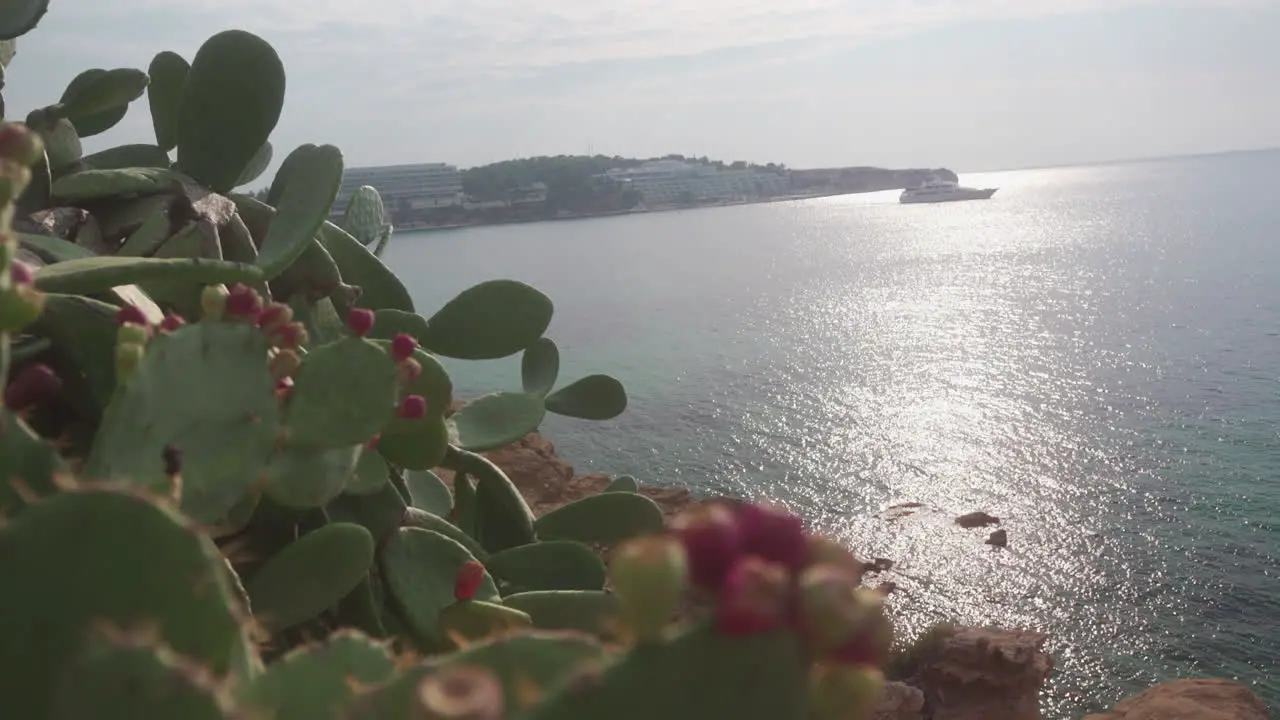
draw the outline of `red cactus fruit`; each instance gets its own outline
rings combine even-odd
[[[400,361],[396,365],[398,382],[402,385],[408,385],[414,381],[421,375],[422,367],[420,363],[415,359],[411,357]]]
[[[26,366],[15,376],[4,390],[3,399],[5,406],[15,411],[23,411],[51,399],[61,391],[63,383],[53,370],[46,365],[37,363]]]
[[[270,331],[268,336],[272,343],[283,349],[296,349],[308,343],[308,335],[304,325],[295,321],[277,326]]]
[[[720,504],[707,504],[690,508],[673,519],[671,527],[684,546],[687,555],[691,582],[697,587],[712,592],[718,590],[726,575],[742,552],[742,543],[736,519],[732,511]]]
[[[164,317],[159,325],[161,332],[172,332],[184,326],[186,322],[181,316],[174,314],[169,314]]]
[[[273,377],[278,378],[290,377],[297,371],[302,362],[301,358],[295,350],[287,349],[283,349],[276,353],[269,362],[269,369]]]
[[[477,561],[472,560],[464,563],[458,570],[455,581],[454,592],[455,599],[459,601],[465,601],[473,599],[483,581],[485,570],[484,566]]]
[[[116,321],[118,326],[129,324],[137,325],[145,327],[149,325],[146,315],[141,309],[134,305],[130,304],[126,304],[118,309],[116,315]]]
[[[380,434],[375,434],[363,444],[363,449],[366,451],[372,451],[376,449],[380,440]]]
[[[262,299],[258,292],[249,286],[237,283],[229,287],[225,305],[225,314],[232,317],[252,321],[256,321],[262,311]]]
[[[352,333],[359,337],[364,337],[373,327],[375,320],[375,316],[372,310],[365,308],[354,308],[349,311],[346,320],[347,324]]]
[[[785,566],[753,556],[741,556],[733,566],[724,580],[716,609],[716,621],[718,629],[727,635],[740,636],[768,632],[781,624],[787,612],[789,593],[789,575]]]
[[[11,274],[11,280],[14,285],[30,285],[34,280],[34,276],[30,267],[25,263],[19,260],[15,259],[11,263],[10,276]]]
[[[781,508],[765,504],[750,504],[740,508],[737,519],[741,531],[744,551],[771,561],[781,563],[794,573],[806,564],[809,548],[808,538],[801,519]]]
[[[291,322],[293,317],[293,311],[288,305],[273,302],[265,306],[260,314],[258,315],[257,322],[260,327],[270,334],[276,328]]]
[[[393,339],[390,346],[392,357],[398,362],[412,357],[417,349],[418,344],[415,338],[405,333],[398,333]]]
[[[397,409],[397,416],[404,419],[420,419],[425,415],[427,408],[426,400],[420,395],[409,395],[402,399]]]
[[[852,665],[879,666],[887,659],[893,640],[893,625],[883,611],[883,596],[875,590],[868,588],[858,588],[854,593],[856,605],[852,619],[853,634],[837,647],[830,651],[827,656],[831,662]]]
[[[277,398],[282,400],[286,399],[290,396],[294,386],[293,377],[285,376],[277,379],[275,383],[275,387],[274,391]]]

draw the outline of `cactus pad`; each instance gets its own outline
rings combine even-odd
[[[158,629],[161,638],[176,652],[208,666],[214,674],[248,672],[249,646],[217,548],[177,513],[141,495],[100,489],[73,489],[59,493],[27,509],[0,529],[0,586],[23,589],[21,593],[6,593],[0,612],[0,688],[8,717],[45,718],[58,690],[51,685],[59,670],[78,652],[91,622],[106,621],[122,627],[144,622]],[[51,567],[67,568],[67,572],[48,572]]]
[[[488,555],[479,543],[460,529],[443,518],[432,513],[413,507],[406,509],[402,522],[402,527],[414,527],[434,531],[452,539],[462,545],[478,560],[487,561]]]
[[[521,364],[522,385],[525,393],[538,396],[545,396],[552,390],[558,377],[560,360],[558,348],[552,339],[542,337],[525,349],[522,355]]]
[[[524,590],[600,590],[605,586],[606,569],[598,554],[591,548],[578,542],[566,541],[544,541],[507,549],[489,556],[485,563],[490,572],[498,579]]]
[[[84,71],[73,79],[64,92],[60,101],[60,111],[75,127],[78,135],[83,138],[102,133],[114,126],[125,116],[128,104],[142,95],[146,90],[149,80],[148,75],[144,71],[128,68],[117,68],[112,70],[94,69]]]
[[[474,513],[475,523],[475,534],[486,549],[493,552],[531,543],[536,540],[533,523],[533,514],[523,496],[506,474],[491,461],[480,455],[466,451],[450,452],[446,465],[476,477]]]
[[[0,40],[9,41],[22,35],[34,28],[47,11],[50,0],[19,0],[5,4],[0,13]]]
[[[410,495],[411,504],[417,508],[442,517],[449,516],[453,506],[453,496],[447,485],[433,472],[426,470],[419,471],[414,470],[405,472],[404,480]]]
[[[386,220],[385,208],[381,197],[376,188],[367,185],[358,188],[352,195],[339,226],[367,247],[376,242],[382,234]]]
[[[271,631],[284,629],[310,619],[337,603],[363,580],[374,560],[374,539],[364,527],[350,523],[331,523],[301,537],[273,556],[251,577],[246,586],[256,619]]]
[[[169,258],[103,256],[70,260],[41,268],[35,275],[35,285],[46,292],[89,294],[106,291],[118,286],[150,281],[185,282],[207,284],[244,282],[253,283],[261,278],[261,271],[253,265],[200,258]]]
[[[52,493],[55,489],[52,481],[54,474],[64,470],[65,464],[53,445],[43,440],[15,414],[8,408],[0,407],[0,512],[0,518],[6,513],[11,514],[25,503],[21,491],[30,491],[39,497]]]
[[[503,605],[528,613],[536,627],[547,630],[576,630],[603,637],[613,637],[618,626],[618,609],[616,596],[601,590],[557,590],[553,591],[532,591],[513,594],[503,597]]]
[[[438,616],[438,621],[442,632],[450,641],[476,641],[495,635],[508,633],[514,630],[532,627],[532,619],[525,613],[498,603],[473,600],[455,602],[441,609]]]
[[[389,479],[389,468],[386,462],[378,452],[365,449],[360,455],[353,474],[347,480],[344,491],[354,494],[364,494],[378,491]]]
[[[344,493],[335,498],[325,508],[331,520],[357,523],[367,528],[379,544],[385,542],[401,525],[407,506],[406,502],[391,483],[385,483],[382,488],[373,493],[359,495]]]
[[[268,666],[265,672],[246,687],[239,697],[240,702],[253,713],[262,713],[276,720],[337,720],[339,707],[354,695],[358,687],[379,684],[391,679],[395,671],[395,663],[387,647],[358,632],[343,630],[330,635],[323,643],[301,647]]]
[[[583,377],[545,397],[545,410],[561,415],[590,420],[607,420],[616,417],[626,410],[627,400],[625,389],[619,381],[607,375],[598,374]]]
[[[283,506],[298,509],[308,509],[324,505],[339,495],[356,472],[358,461],[364,454],[359,445],[335,448],[322,448],[290,442],[273,455],[266,470],[267,483],[264,490],[271,499]]]
[[[454,582],[460,567],[475,558],[463,545],[437,532],[416,528],[402,528],[392,535],[380,552],[379,565],[396,611],[411,632],[415,641],[425,647],[440,647],[444,641],[438,622],[439,610],[454,602]],[[474,600],[496,600],[499,594],[492,579],[486,572]]]
[[[266,360],[267,342],[259,330],[246,324],[199,323],[153,339],[134,373],[107,409],[87,462],[87,472],[94,478],[120,479],[141,487],[164,491],[171,482],[164,472],[162,454],[168,445],[181,451],[183,466],[182,510],[199,522],[212,522],[229,510],[257,479],[274,446],[278,425],[278,409]]]
[[[439,465],[445,457],[449,441],[449,425],[443,417],[432,415],[429,406],[427,417],[415,421],[408,432],[384,431],[378,443],[378,450],[388,461],[412,470],[426,470]],[[392,423],[397,425],[400,419],[396,418]]]
[[[306,356],[294,378],[295,384],[286,414],[286,421],[291,441],[333,448],[365,442],[382,429],[392,417],[396,401],[396,369],[389,355],[376,344],[362,339],[349,337],[313,349]]]
[[[534,526],[538,536],[544,539],[566,539],[589,543],[612,544],[637,536],[662,531],[665,525],[661,509],[654,501],[643,495],[628,493],[604,493],[585,497],[555,509],[538,519]]]
[[[614,478],[602,492],[621,492],[638,493],[640,488],[637,480],[633,476],[627,475],[621,475]]]
[[[320,227],[318,238],[339,266],[345,282],[361,287],[363,291],[355,305],[374,310],[394,309],[412,313],[414,309],[412,299],[402,282],[366,247],[344,230],[326,220]]]
[[[148,68],[150,82],[147,88],[148,102],[158,147],[166,154],[177,146],[178,137],[179,110],[181,103],[183,86],[190,67],[189,63],[179,55],[170,51],[163,51],[154,56]]]
[[[426,336],[419,339],[427,350],[446,357],[475,360],[503,358],[517,353],[534,344],[545,333],[553,314],[553,304],[547,296],[527,284],[512,280],[492,280],[469,288],[448,302],[428,320]]]
[[[257,264],[263,271],[265,278],[270,279],[280,274],[304,252],[320,228],[337,193],[343,173],[342,153],[333,145],[323,145],[296,156],[295,167],[283,189],[277,206],[277,212],[267,231],[258,255]]]
[[[456,429],[459,447],[477,452],[481,452],[502,447],[518,440],[537,429],[545,415],[543,399],[534,395],[512,392],[498,392],[485,395],[468,402],[449,419]]]

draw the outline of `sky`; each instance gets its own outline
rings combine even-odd
[[[1280,0],[540,0],[55,0],[37,29],[20,39],[3,94],[11,118],[56,100],[74,74],[89,67],[146,67],[155,52],[172,49],[190,60],[207,36],[234,27],[266,38],[280,53],[287,72],[286,107],[273,136],[277,161],[301,142],[330,143],[342,148],[347,166],[439,161],[468,166],[529,155],[600,153],[644,157],[673,153],[786,164],[794,168],[857,165],[993,170],[1280,146]],[[118,144],[155,141],[144,97],[110,133],[86,140],[86,152]]]

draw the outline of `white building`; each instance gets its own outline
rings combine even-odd
[[[331,211],[333,215],[341,215],[355,190],[364,185],[370,185],[378,190],[387,209],[393,211],[406,207],[416,210],[462,205],[463,201],[462,176],[456,166],[440,163],[417,164],[354,168],[345,169],[337,197]]]
[[[788,180],[785,175],[751,169],[731,170],[670,159],[648,161],[637,167],[612,169],[604,173],[606,177],[635,189],[650,204],[662,204],[688,200],[699,201],[729,200],[780,194],[788,188]]]

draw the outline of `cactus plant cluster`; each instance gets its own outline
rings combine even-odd
[[[57,103],[0,126],[0,582],[0,707],[21,718],[652,718],[863,718],[874,701],[890,633],[875,594],[858,589],[860,566],[839,546],[806,533],[796,517],[765,507],[704,506],[668,526],[632,477],[536,518],[508,475],[481,454],[535,431],[547,412],[596,421],[618,416],[627,404],[622,385],[596,374],[559,387],[559,350],[547,336],[553,303],[536,289],[510,279],[481,283],[425,318],[379,256],[390,234],[376,191],[361,189],[338,224],[326,220],[342,174],[342,154],[332,146],[301,145],[285,158],[263,201],[235,191],[265,169],[284,96],[284,67],[267,41],[233,29],[210,37],[190,63],[172,52],[158,53],[148,70],[98,69],[77,75]],[[522,388],[481,396],[451,414],[452,384],[438,358],[489,359],[521,355]],[[157,141],[82,155],[79,139],[109,130],[145,92]],[[12,58],[13,37],[35,26],[48,2],[21,0],[0,11],[1,60]],[[607,568],[598,547],[615,548]],[[453,470],[451,486],[432,470]]]

